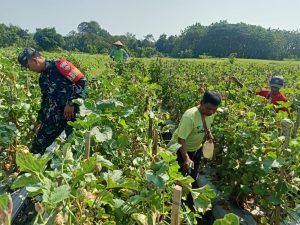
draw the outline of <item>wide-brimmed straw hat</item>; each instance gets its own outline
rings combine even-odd
[[[120,41],[115,41],[117,42],[113,43],[113,45],[119,46],[123,47],[123,43]]]

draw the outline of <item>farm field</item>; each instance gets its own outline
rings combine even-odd
[[[287,130],[285,124],[296,123],[300,104],[300,61],[281,61],[234,59],[172,59],[164,58],[142,59],[131,59],[123,64],[116,64],[106,56],[64,52],[58,53],[43,53],[50,58],[66,58],[74,63],[87,77],[89,84],[87,100],[77,100],[81,107],[81,112],[76,122],[70,124],[76,129],[68,140],[57,140],[56,147],[43,156],[35,156],[27,151],[34,134],[32,125],[35,121],[40,104],[40,92],[38,84],[38,75],[28,71],[21,71],[16,59],[21,48],[0,49],[0,160],[1,164],[0,207],[6,207],[8,200],[8,194],[25,186],[30,197],[34,199],[36,212],[30,224],[152,224],[171,224],[171,211],[173,187],[180,184],[183,188],[183,195],[192,190],[196,210],[201,213],[210,209],[217,194],[208,186],[197,189],[191,189],[192,179],[179,174],[176,159],[177,144],[166,149],[167,137],[178,123],[184,111],[198,103],[205,89],[218,90],[222,96],[222,105],[216,114],[212,132],[216,140],[216,153],[212,161],[204,161],[204,165],[211,168],[213,182],[222,193],[222,199],[235,202],[239,207],[252,213],[258,224],[290,224],[300,218],[300,137],[295,125]],[[259,96],[248,94],[247,89],[256,90],[268,87],[268,80],[275,75],[284,76],[286,82],[282,91],[289,99],[289,103],[282,103],[279,107],[289,107],[289,113],[281,111],[275,113],[274,106]],[[233,217],[229,216],[223,219],[216,220],[214,224],[238,224]],[[246,86],[241,89],[228,79],[234,75]],[[90,134],[90,157],[86,151],[86,137]],[[189,219],[196,224],[196,215],[192,212],[188,212]],[[182,212],[181,218],[182,224],[188,224],[185,216]]]

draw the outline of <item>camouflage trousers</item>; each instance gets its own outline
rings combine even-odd
[[[46,120],[48,121],[43,121],[32,143],[32,146],[30,151],[35,154],[39,154],[38,153],[42,154],[45,152],[46,148],[50,146],[60,134],[64,131],[66,132],[67,137],[71,134],[73,130],[71,126],[67,124],[67,122],[64,118],[60,118],[58,119],[54,117],[51,119]]]

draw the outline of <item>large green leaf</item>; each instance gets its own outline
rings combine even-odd
[[[91,135],[95,137],[98,142],[103,142],[109,140],[111,140],[112,136],[113,132],[112,134],[112,129],[109,127],[105,127],[102,129],[101,129],[102,131],[101,132],[99,127],[94,127],[91,131]]]
[[[1,195],[0,196],[0,210],[3,211],[7,209],[9,201],[9,194],[3,194]]]
[[[174,163],[172,164],[171,164],[168,170],[169,175],[171,178],[172,179],[179,179],[183,177],[183,175],[178,171],[180,167],[178,164],[179,163]]]
[[[55,205],[60,202],[61,202],[66,199],[70,197],[70,190],[71,190],[69,185],[63,185],[61,186],[52,188],[52,186],[49,191],[48,189],[44,191],[43,200],[44,202],[49,204],[51,205]]]
[[[90,157],[90,158],[80,163],[80,167],[73,171],[73,185],[75,185],[79,180],[83,179],[84,175],[90,173],[94,171],[96,167],[96,162],[97,164],[95,157]]]
[[[16,156],[16,161],[18,166],[21,171],[37,173],[42,173],[44,170],[47,164],[52,158],[52,156],[45,154],[43,156],[39,157],[35,157],[33,154],[29,153],[18,152]]]
[[[112,169],[114,165],[113,163],[106,159],[102,156],[101,155],[97,155],[96,158],[98,163],[99,161],[103,167],[108,167],[106,168]]]
[[[22,187],[29,185],[33,185],[38,183],[40,181],[35,176],[29,173],[24,173],[26,174],[22,174],[22,175],[17,177],[17,178],[13,183],[11,187],[13,189],[19,188]]]
[[[15,124],[13,123],[4,123],[1,121],[2,124],[0,124],[0,137],[1,135],[0,142],[0,146],[4,146],[5,147],[9,144],[11,144],[16,136],[16,131],[17,129]],[[1,114],[0,117],[1,119]]]
[[[203,212],[207,209],[211,207],[211,201],[216,197],[216,193],[215,192],[212,188],[207,185],[204,185],[206,186],[200,188],[194,189],[192,189],[191,194],[193,198],[194,202],[194,206],[197,210],[199,212]]]
[[[266,172],[268,172],[270,169],[275,168],[280,168],[282,165],[280,161],[274,160],[271,158],[266,158],[263,162],[263,167]]]
[[[104,173],[103,176],[107,183],[107,187],[108,189],[115,188],[124,188],[138,191],[140,185],[136,181],[130,178],[124,178],[122,170],[115,170],[113,171],[108,171],[108,173]]]
[[[106,190],[101,190],[99,194],[99,202],[101,205],[105,205],[107,204],[111,206],[112,207],[114,207],[115,206],[114,195],[110,192]]]
[[[154,175],[151,171],[147,171],[146,174],[146,180],[153,183],[156,187],[160,188],[164,188],[165,187],[165,183],[168,179],[168,177]]]
[[[217,219],[214,223],[213,225],[238,225],[240,224],[239,221],[238,215],[237,217],[235,214],[232,213],[228,213],[230,214],[225,215],[223,219]]]
[[[123,103],[115,99],[109,99],[107,100],[103,100],[96,103],[97,109],[100,109],[101,111],[108,112],[118,112],[124,107]]]
[[[176,158],[177,156],[173,153],[169,151],[161,151],[160,153],[159,151],[159,155],[163,158],[164,161],[169,162],[176,160]]]
[[[139,213],[134,213],[130,216],[140,225],[146,225],[148,224],[147,217],[146,215]]]

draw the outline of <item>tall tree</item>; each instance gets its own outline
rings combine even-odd
[[[57,33],[54,27],[52,28],[36,29],[36,31],[33,38],[41,49],[44,50],[48,51],[55,50],[55,49],[63,47],[64,43],[64,41],[63,36]]]
[[[105,30],[101,28],[99,24],[95,21],[91,21],[89,22],[83,22],[79,24],[77,28],[78,32],[83,34],[86,33],[95,34],[101,36],[105,38],[111,38],[111,36],[108,31]]]

